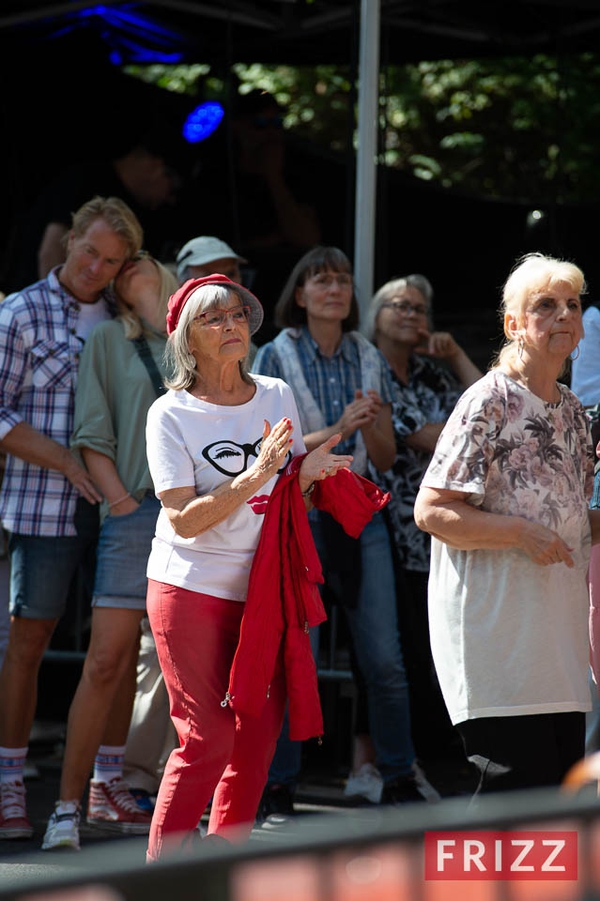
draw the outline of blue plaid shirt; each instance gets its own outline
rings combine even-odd
[[[73,428],[74,398],[82,340],[76,335],[80,305],[59,283],[56,269],[46,278],[6,298],[0,305],[0,442],[20,422],[25,421],[37,430],[62,445],[68,446]],[[0,519],[7,530],[21,534],[58,537],[76,535],[73,520],[78,492],[61,473],[28,463],[8,454],[0,498]]]
[[[324,417],[327,426],[332,426],[338,421],[346,405],[354,400],[356,390],[363,388],[359,351],[357,345],[345,335],[333,356],[329,357],[322,354],[317,344],[312,338],[305,325],[296,343],[298,355],[307,384]],[[273,377],[283,378],[277,352],[270,341],[259,348],[252,367],[254,372]],[[391,403],[392,395],[392,385],[387,366],[383,366],[384,376],[379,393],[384,403]],[[336,446],[336,454],[353,454],[357,435],[353,434]]]

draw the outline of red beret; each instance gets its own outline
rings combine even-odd
[[[176,329],[183,308],[196,289],[206,285],[220,285],[231,288],[241,297],[243,305],[250,307],[249,325],[251,336],[259,329],[262,323],[264,314],[262,306],[256,297],[247,289],[222,274],[212,274],[212,275],[200,278],[190,279],[183,284],[169,299],[166,319],[167,331],[169,335]]]

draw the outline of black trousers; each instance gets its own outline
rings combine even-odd
[[[463,740],[467,757],[479,769],[480,781],[475,794],[560,785],[568,770],[584,756],[585,742],[585,714],[577,712],[470,719],[456,725]]]

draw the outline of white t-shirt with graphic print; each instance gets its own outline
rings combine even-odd
[[[472,718],[590,710],[590,694],[588,684],[588,592],[586,578],[590,546],[588,505],[593,479],[591,445],[582,406],[570,389],[560,385],[561,401],[553,405],[544,401],[496,369],[470,387],[459,400],[442,433],[422,484],[428,487],[466,492],[466,501],[494,513],[521,516],[555,530],[573,550],[574,569],[562,563],[546,566],[537,565],[520,549],[459,551],[433,538],[429,590],[429,612],[432,652],[442,690],[453,724]]]
[[[169,391],[152,405],[147,416],[146,438],[149,467],[157,495],[169,489],[194,486],[199,496],[210,492],[226,481],[245,471],[256,460],[260,447],[265,419],[273,426],[284,417],[289,417],[294,425],[292,450],[282,467],[294,456],[305,451],[297,408],[290,388],[281,379],[252,375],[257,390],[251,400],[244,404],[235,406],[219,406],[199,400],[186,391]],[[245,601],[252,560],[259,540],[267,500],[277,480],[275,475],[257,494],[217,525],[196,537],[188,539],[177,536],[164,511],[160,511],[146,575],[154,580],[234,601]]]

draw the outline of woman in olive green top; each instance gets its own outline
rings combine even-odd
[[[49,822],[42,849],[79,848],[80,803],[92,768],[87,817],[88,822],[112,826],[122,832],[147,833],[152,813],[138,806],[121,777],[123,758],[135,691],[140,624],[145,613],[146,566],[160,505],[156,498],[147,465],[144,440],[146,414],[161,388],[168,297],[178,288],[174,275],[152,258],[144,255],[124,266],[114,283],[120,310],[118,318],[101,323],[93,331],[82,353],[76,397],[73,447],[78,449],[92,478],[103,495],[90,640],[81,678],[69,712],[59,800]]]

